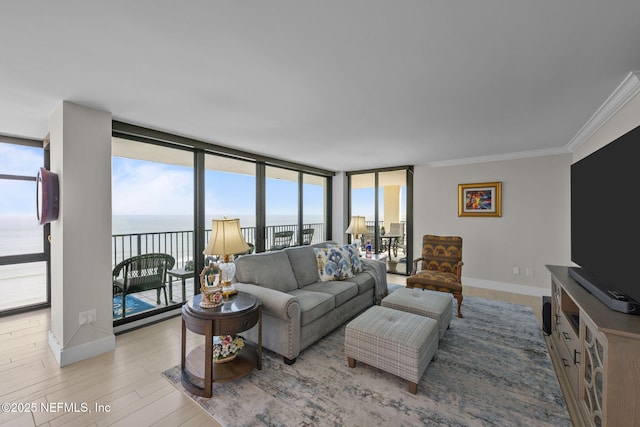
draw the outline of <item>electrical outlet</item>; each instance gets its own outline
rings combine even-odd
[[[528,276],[533,276],[534,272],[533,273],[533,268],[527,267],[525,270],[525,274]]]
[[[520,270],[519,267],[515,266],[517,267],[513,267],[513,273],[514,275],[518,275],[520,274]]]
[[[94,309],[92,310],[81,312],[79,314],[79,323],[82,327],[82,325],[91,324],[96,322],[96,310]]]

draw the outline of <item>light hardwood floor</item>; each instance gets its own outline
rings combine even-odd
[[[219,426],[212,418],[162,376],[161,372],[178,364],[180,359],[181,323],[178,317],[116,336],[116,350],[60,369],[48,346],[48,332],[50,328],[50,311],[45,309],[31,312],[0,318],[0,403],[35,404],[37,411],[24,413],[10,413],[0,410],[0,425],[15,426]],[[521,297],[502,292],[493,294],[470,289],[465,294],[525,304]],[[42,410],[41,404],[76,405],[78,412],[69,411],[62,407],[56,412]],[[191,348],[201,343],[203,337],[189,333],[187,347]],[[405,276],[388,275],[389,283],[404,283]],[[96,412],[94,404],[109,405],[109,411]],[[86,404],[92,413],[83,413],[81,404]],[[538,299],[529,298],[532,304]]]

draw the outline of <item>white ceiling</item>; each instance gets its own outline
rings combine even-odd
[[[112,112],[114,119],[331,170],[353,170],[535,152],[552,153],[567,151],[567,145],[630,72],[640,70],[640,1],[636,0],[484,0],[347,0],[337,1],[267,0],[221,1],[121,0],[105,1],[67,0],[4,0],[0,2],[0,134],[41,139],[46,135],[49,115],[65,100]]]

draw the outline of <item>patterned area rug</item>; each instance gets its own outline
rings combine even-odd
[[[141,312],[155,308],[156,307],[135,297],[131,295],[126,295],[126,316]],[[113,297],[113,319],[118,319],[122,318],[122,295],[118,295]]]
[[[163,373],[172,383],[195,401],[224,426],[448,426],[572,426],[540,328],[530,307],[465,296],[463,307],[463,320],[454,316],[449,330],[445,333],[437,353],[419,384],[417,395],[409,394],[405,380],[358,362],[354,369],[348,367],[344,352],[344,325],[300,354],[296,363],[290,366],[284,364],[281,357],[267,350],[263,352],[263,369],[235,382],[213,384],[214,397],[210,399],[194,396],[184,390],[180,382],[180,367],[176,366]]]

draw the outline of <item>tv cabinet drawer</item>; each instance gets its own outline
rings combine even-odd
[[[570,387],[576,398],[577,398],[579,390],[579,352],[579,344],[576,338],[571,342],[571,340],[563,340],[557,345],[558,355],[564,371],[567,377]],[[567,344],[571,343],[571,346]]]

